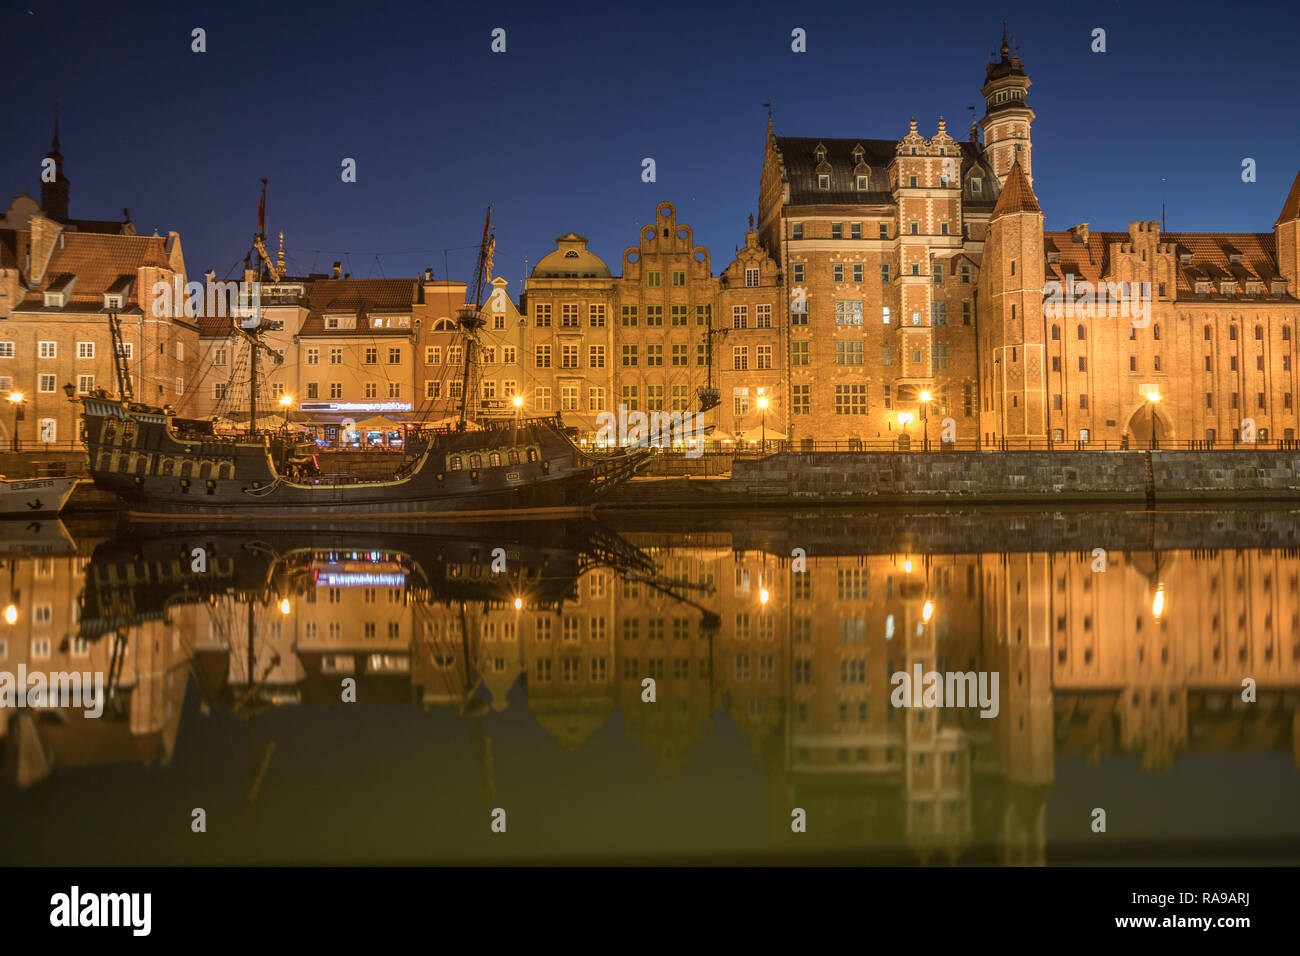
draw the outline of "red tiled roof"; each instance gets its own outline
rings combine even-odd
[[[409,314],[418,300],[418,282],[414,279],[322,279],[313,281],[309,293],[309,311],[299,332],[303,335],[340,334],[393,334],[410,335],[411,329],[386,328],[376,329],[363,319],[370,314]],[[354,329],[325,330],[323,315],[327,314],[354,314],[359,318]]]
[[[1041,213],[1041,209],[1020,164],[1016,162],[1012,166],[997,202],[990,216],[991,220],[1007,214],[1020,213]]]
[[[85,311],[87,306],[93,306],[95,312],[102,309],[104,294],[124,279],[135,280],[138,269],[145,267],[170,268],[166,248],[166,238],[157,236],[128,236],[63,231],[58,238],[41,282],[35,285],[15,311],[45,311],[43,293],[71,276],[76,277],[72,292],[64,309],[51,311]]]
[[[1178,298],[1196,297],[1195,283],[1199,280],[1213,282],[1211,298],[1228,300],[1243,298],[1244,289],[1240,284],[1250,279],[1264,282],[1262,296],[1271,297],[1270,280],[1280,275],[1276,262],[1275,237],[1273,233],[1174,233],[1161,233],[1160,241],[1175,245],[1175,291]],[[1090,232],[1087,242],[1076,242],[1071,232],[1044,232],[1044,254],[1057,253],[1059,262],[1046,264],[1045,279],[1065,282],[1068,275],[1073,274],[1076,282],[1085,280],[1095,284],[1112,274],[1108,255],[1112,244],[1132,242],[1129,232]],[[1232,279],[1240,283],[1235,296],[1222,296],[1220,282]],[[1183,266],[1183,255],[1191,255],[1190,263]],[[1240,262],[1232,262],[1233,254],[1239,254]]]
[[[1300,171],[1297,174],[1290,191],[1277,220],[1275,226],[1285,222],[1289,222],[1300,218]]]

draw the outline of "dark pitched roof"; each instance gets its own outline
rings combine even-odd
[[[1285,222],[1289,222],[1300,218],[1300,172],[1298,172],[1277,220],[1274,225],[1279,225]]]
[[[773,137],[790,187],[790,205],[834,204],[838,205],[893,204],[894,198],[889,186],[889,167],[897,155],[899,140],[789,137]],[[983,192],[977,196],[970,193],[969,188],[964,189],[963,202],[975,208],[989,206],[995,194],[996,180],[984,159],[982,147],[976,143],[956,141],[961,160],[960,173],[968,186],[966,175],[973,165],[984,172]],[[865,192],[856,189],[854,150],[862,146],[863,161],[869,168],[869,190]],[[818,189],[818,163],[814,154],[819,144],[825,147],[830,179],[830,190]]]
[[[1042,211],[1020,164],[1016,162],[1012,166],[990,218],[995,220],[1000,216],[1017,213],[1041,213]]]

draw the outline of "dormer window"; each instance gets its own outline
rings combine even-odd
[[[1047,260],[1049,264],[1059,264],[1059,251],[1049,251],[1047,255]]]
[[[104,307],[108,310],[120,310],[123,306],[123,297],[119,294],[104,294]]]
[[[1229,260],[1231,264],[1238,265],[1242,265],[1242,254],[1238,252],[1234,252],[1229,254]]]
[[[857,189],[860,191],[867,191],[869,186],[869,177],[866,175],[857,175]]]
[[[1221,291],[1224,296],[1234,296],[1236,289],[1236,283],[1233,281],[1224,281],[1221,286]]]
[[[978,177],[972,177],[970,181],[972,194],[977,196],[982,194],[982,178]]]
[[[579,258],[577,251],[573,250],[569,250],[565,252],[564,257],[565,259],[571,258],[575,259]]]
[[[325,328],[331,330],[335,330],[340,328],[340,320],[336,317],[325,318]]]
[[[830,178],[829,174],[818,174],[818,188],[822,190],[830,190]]]
[[[1184,267],[1192,265],[1192,253],[1184,252],[1179,255],[1180,265]]]
[[[47,292],[44,293],[44,306],[47,308],[62,308],[65,304],[65,297],[63,292]]]
[[[910,155],[915,156],[917,155],[917,149],[914,145],[910,149]]]
[[[757,268],[746,268],[744,274],[744,281],[745,287],[758,287],[760,278],[760,270]]]
[[[824,162],[826,158],[826,151],[824,147],[820,146],[815,149],[815,157],[818,163]]]

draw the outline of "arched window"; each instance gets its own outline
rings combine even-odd
[[[162,468],[162,475],[167,476],[171,476],[174,472],[174,460],[170,458],[163,459]]]
[[[470,455],[469,464],[471,469],[480,469],[482,464],[481,454],[475,453]]]
[[[489,456],[489,467],[499,467],[501,464],[501,457],[499,453],[494,451]]]
[[[508,453],[508,462],[511,464],[518,464],[520,461],[518,450],[512,448]]]
[[[538,459],[538,453],[536,449],[530,447],[527,452],[527,460],[530,462],[536,462]]]
[[[186,460],[181,463],[180,475],[183,477],[190,477],[193,473],[194,463],[190,460]]]
[[[228,462],[224,462],[219,465],[217,478],[227,479],[233,477],[234,468],[232,463]]]
[[[210,462],[205,461],[200,464],[199,471],[199,478],[206,479],[211,476],[212,466]]]
[[[1060,337],[1059,332],[1059,326],[1054,324],[1051,328],[1051,339],[1054,341],[1059,340]]]
[[[450,456],[449,465],[449,470],[454,471],[462,469],[462,462],[461,457],[457,455]]]
[[[1085,328],[1083,324],[1079,324],[1077,327],[1077,338],[1080,340],[1084,340],[1086,337]]]
[[[1160,328],[1158,324],[1153,325],[1153,340],[1160,340]]]

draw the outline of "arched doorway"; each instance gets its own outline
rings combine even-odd
[[[1143,402],[1136,407],[1129,417],[1124,430],[1124,434],[1131,448],[1139,449],[1151,447],[1153,415],[1157,447],[1167,447],[1172,445],[1176,438],[1173,422],[1163,408],[1158,404]]]

